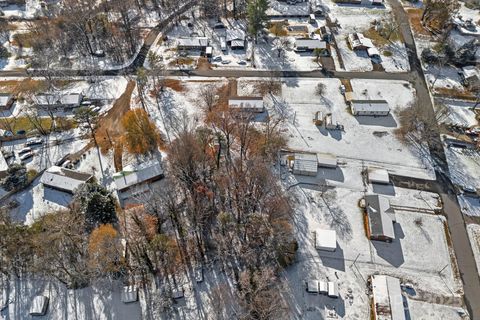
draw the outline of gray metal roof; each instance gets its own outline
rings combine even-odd
[[[117,189],[117,190],[121,191],[150,180],[163,176],[164,172],[159,160],[155,160],[144,163],[141,165],[136,167],[124,168],[124,170],[115,174],[114,179]]]
[[[365,203],[368,215],[370,230],[372,236],[384,236],[393,239],[395,238],[393,223],[395,221],[393,209],[391,208],[389,200],[386,197],[374,194],[370,194],[365,196]]]
[[[313,153],[295,153],[294,164],[294,171],[310,172],[315,173],[317,172],[318,168],[318,162],[317,155]]]
[[[53,106],[57,105],[74,106],[79,106],[83,97],[81,93],[60,94],[53,94],[47,93],[45,94],[39,94],[34,96],[34,104],[41,106]]]
[[[298,48],[305,48],[303,47],[310,49],[326,49],[326,42],[324,41],[319,40],[315,39],[301,39],[295,41],[295,46]]]
[[[235,40],[242,40],[244,41],[246,37],[244,31],[239,29],[230,29],[226,31],[226,41],[229,42]]]
[[[190,38],[178,38],[177,40],[177,44],[178,46],[187,47],[204,47],[208,46],[208,38],[206,37],[194,37]]]
[[[88,181],[93,178],[93,175],[88,173],[84,173],[60,167],[56,166],[52,166],[42,174],[40,181],[43,185],[53,188],[58,189],[72,193],[77,188]]]
[[[390,110],[389,106],[387,101],[383,100],[352,100],[351,103],[352,107],[357,111],[366,112],[366,111],[379,112],[389,112]]]
[[[233,98],[229,98],[228,102],[229,108],[237,110],[253,110],[261,112],[264,110],[264,106],[263,97],[231,97]]]

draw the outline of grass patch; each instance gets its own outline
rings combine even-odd
[[[434,90],[437,94],[454,98],[474,101],[477,99],[476,98],[471,92],[467,91],[462,91],[458,89],[452,88],[438,88]]]
[[[0,118],[0,129],[11,131],[14,133],[20,130],[25,130],[27,133],[36,129],[35,125],[31,123],[33,122],[27,117],[18,117],[14,118]],[[73,119],[62,117],[57,117],[55,120],[56,127],[55,131],[64,131],[72,129],[76,127],[76,124]],[[38,125],[42,127],[47,132],[52,126],[52,119],[49,117],[42,117],[38,119]]]
[[[426,30],[422,24],[421,18],[423,13],[423,10],[419,8],[410,8],[406,10],[409,17],[410,23],[410,24],[412,28],[415,33],[420,35],[431,36],[431,34],[427,29]]]
[[[35,36],[34,34],[29,32],[30,33],[17,33],[13,35],[12,40],[12,45],[25,48],[30,48],[32,47],[34,42]]]
[[[180,80],[174,79],[166,79],[164,82],[164,87],[170,88],[171,89],[177,92],[184,92],[185,90],[185,88]]]
[[[393,54],[391,51],[385,50],[384,49],[383,54],[385,57],[391,57]]]
[[[391,42],[400,41],[402,40],[401,35],[398,30],[395,31],[391,34],[389,39],[388,39],[381,34],[376,30],[373,28],[371,28],[364,32],[365,36],[371,39],[374,44],[378,47],[382,47],[387,45],[391,43]]]

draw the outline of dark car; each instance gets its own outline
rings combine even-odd
[[[24,130],[18,130],[16,133],[16,135],[25,135],[26,133],[26,131]]]

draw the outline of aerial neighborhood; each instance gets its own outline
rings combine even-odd
[[[0,320],[49,319],[125,320],[188,319],[237,320],[324,319],[397,320],[480,319],[480,2],[473,0],[0,0]]]

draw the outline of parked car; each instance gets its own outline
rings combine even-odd
[[[5,131],[4,133],[4,137],[12,137],[13,135],[14,134],[10,131]]]
[[[476,128],[472,128],[465,131],[466,134],[471,135],[480,135],[480,127],[474,127]]]
[[[222,61],[222,57],[220,56],[216,56],[212,58],[212,61],[215,62],[221,62]]]
[[[18,130],[16,133],[16,135],[25,135],[26,133],[26,131],[24,130]]]
[[[343,85],[340,85],[340,91],[342,95],[344,95],[346,91],[346,89],[345,85],[341,84]]]
[[[101,107],[99,106],[95,106],[97,107],[92,108],[91,111],[97,113],[101,110]]]
[[[41,138],[37,138],[37,139],[30,140],[25,143],[25,146],[32,146],[39,145],[43,144],[43,140]]]
[[[229,60],[222,60],[222,62],[220,63],[225,64],[229,64],[232,62]]]
[[[33,150],[29,147],[25,147],[19,151],[18,154],[21,155],[32,151]]]
[[[241,60],[237,62],[239,65],[245,65],[248,63],[244,60]]]
[[[20,155],[20,159],[22,163],[29,159],[30,158],[34,156],[34,155],[33,151],[29,151],[31,152],[26,153],[21,156]]]

